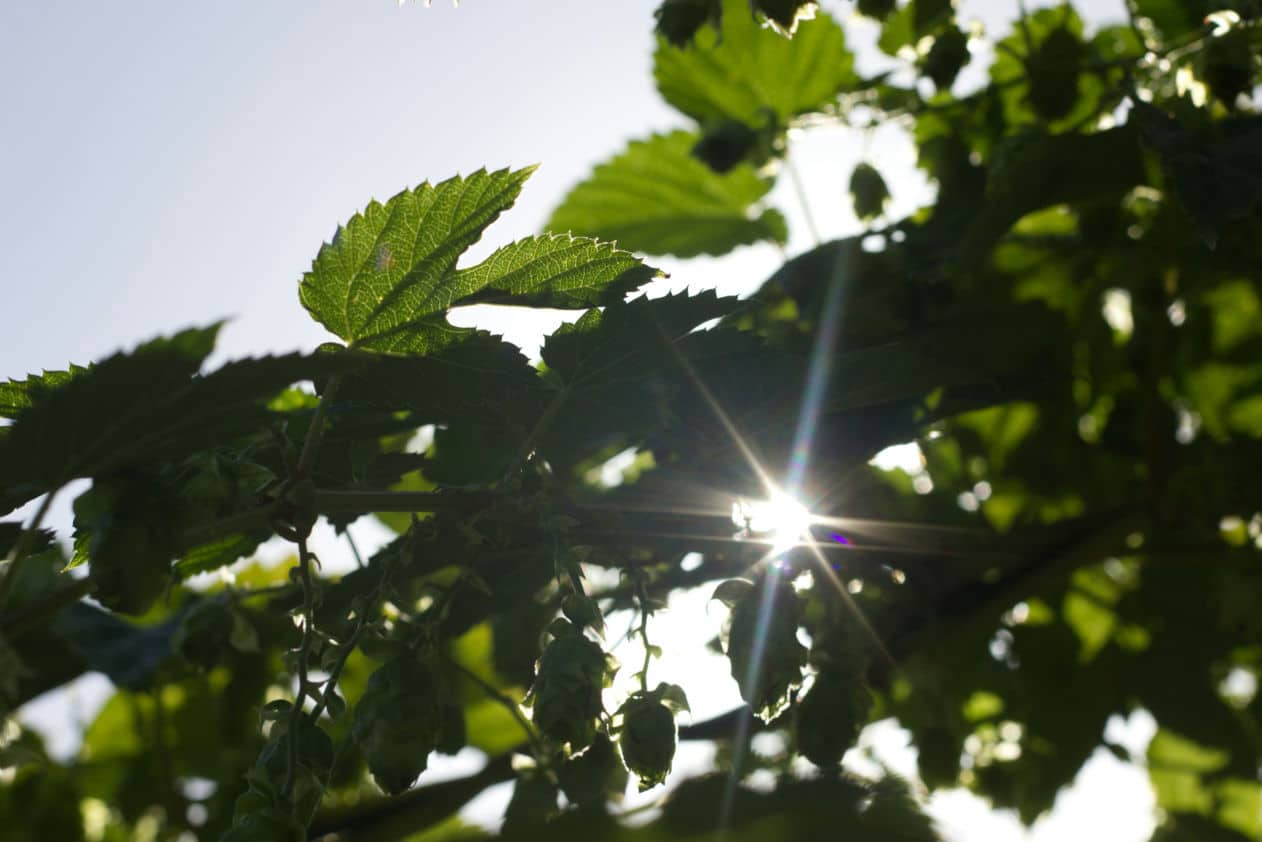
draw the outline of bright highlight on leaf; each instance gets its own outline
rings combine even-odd
[[[313,317],[350,345],[369,350],[422,353],[444,344],[457,332],[441,315],[458,299],[478,290],[469,278],[458,280],[454,271],[457,259],[503,211],[512,205],[533,168],[519,170],[479,171],[467,177],[455,177],[435,185],[427,184],[399,193],[384,204],[375,201],[340,228],[331,242],[324,245],[300,285],[300,298]]]
[[[424,355],[468,335],[470,331],[452,326],[445,318],[446,311],[460,301],[574,308],[613,303],[657,274],[629,253],[593,239],[546,235],[527,239],[505,246],[477,265],[457,270],[458,258],[503,211],[511,207],[534,167],[513,171],[479,172],[399,193],[384,204],[374,202],[339,229],[332,241],[324,245],[300,285],[300,299],[314,318],[353,347],[366,350]]]

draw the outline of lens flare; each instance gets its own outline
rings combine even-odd
[[[776,490],[768,500],[752,501],[739,499],[734,502],[732,508],[732,520],[738,526],[748,531],[752,536],[769,538],[771,545],[771,554],[777,554],[811,539],[809,529],[813,518],[805,506],[786,493]]]

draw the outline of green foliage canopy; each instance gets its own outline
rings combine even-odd
[[[965,787],[1033,821],[1101,748],[1109,717],[1147,710],[1159,726],[1144,758],[1162,815],[1154,840],[1260,837],[1262,570],[1262,121],[1257,112],[1262,29],[1257,3],[1132,2],[1131,20],[1091,31],[1069,4],[1029,11],[1001,36],[980,87],[955,95],[979,50],[947,1],[858,2],[898,71],[864,75],[839,20],[793,0],[664,0],[653,79],[690,127],[632,142],[567,194],[541,233],[464,267],[460,258],[514,202],[532,170],[479,171],[370,203],[319,250],[298,291],[310,314],[340,340],[306,354],[241,360],[204,372],[218,326],[184,330],[97,362],[0,385],[0,509],[43,498],[32,522],[0,521],[0,707],[6,713],[90,670],[117,687],[69,763],[48,760],[35,734],[8,723],[0,737],[0,825],[14,839],[401,839],[487,839],[451,816],[489,786],[513,780],[504,838],[700,839],[937,838],[909,783],[846,773],[839,764],[865,724],[892,716],[912,734],[925,787]],[[863,233],[793,256],[749,298],[636,294],[659,273],[634,254],[693,256],[788,239],[785,216],[767,204],[794,130],[818,124],[906,126],[937,196],[907,219],[885,219],[890,187],[870,161],[848,179]],[[690,688],[648,680],[666,641],[654,638],[654,614],[675,592],[699,586],[729,609],[721,645],[746,706],[711,721],[676,723]],[[537,367],[497,337],[447,322],[453,305],[482,302],[585,311],[545,340]],[[325,575],[307,543],[313,524],[376,516],[398,536],[344,576]],[[649,790],[670,776],[678,741],[718,741],[717,773],[677,782],[658,819],[630,828],[616,817],[631,776]],[[628,614],[645,653],[632,693],[615,700],[607,616]],[[812,515],[786,536],[728,515],[733,500],[776,499],[787,488]],[[72,555],[42,525],[51,497],[81,477],[93,482],[76,500]],[[486,753],[484,769],[460,780],[426,782],[428,758],[468,746]],[[925,467],[915,478],[869,464],[884,447],[916,441]],[[294,561],[277,569],[239,561],[272,535],[294,544]],[[782,756],[751,755],[747,738],[758,728],[787,735]],[[636,468],[613,488],[594,480],[613,455],[631,452]],[[193,586],[188,577],[237,563],[233,585]],[[758,768],[776,773],[771,792],[743,783]]]

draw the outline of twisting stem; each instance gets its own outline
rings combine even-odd
[[[537,757],[541,760],[546,756],[543,746],[533,726],[525,716],[516,702],[472,671],[452,658],[448,657],[449,663],[459,672],[475,684],[491,699],[506,708],[514,717],[525,733]]]
[[[637,596],[640,604],[641,618],[639,629],[639,634],[645,651],[643,666],[640,675],[641,691],[648,693],[648,684],[647,675],[651,660],[652,647],[648,637],[648,619],[650,611],[648,601],[648,597],[644,577],[640,575],[637,582]]]
[[[350,655],[354,650],[367,624],[367,617],[376,610],[376,606],[381,594],[385,590],[391,571],[388,560],[379,581],[370,592],[366,601],[361,610],[357,612],[355,627],[343,645],[344,647],[337,660],[330,670],[328,678],[324,685],[324,691],[317,699],[311,715],[312,722],[317,721],[325,710],[329,691],[336,691],[337,683]],[[356,555],[358,561],[358,551]]]
[[[314,586],[311,573],[311,555],[306,542],[306,536],[301,536],[297,543],[299,553],[298,570],[303,593],[302,617],[303,621],[303,633],[298,651],[296,668],[298,680],[295,702],[290,712],[288,727],[288,750],[286,775],[283,793],[287,799],[292,794],[298,762],[299,744],[299,730],[308,688],[307,663],[314,639]]]
[[[0,579],[0,606],[2,606],[18,576],[23,561],[27,558],[26,547],[38,532],[45,517],[50,509],[53,500],[60,488],[50,491],[46,494],[30,523],[19,535],[7,558],[7,567]]]
[[[298,462],[293,471],[292,480],[301,480],[308,476],[313,465],[323,435],[323,431],[329,410],[340,384],[339,375],[332,375],[327,382],[326,386],[308,430]]]

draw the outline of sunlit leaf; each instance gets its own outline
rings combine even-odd
[[[720,176],[691,154],[699,136],[689,132],[678,131],[630,143],[625,151],[595,168],[590,178],[573,188],[554,212],[546,227],[550,230],[616,241],[620,247],[653,254],[672,254],[682,257],[724,253],[740,245],[766,240],[782,242],[788,237],[783,218],[775,210],[758,211],[754,205],[770,191],[771,183],[757,175],[749,165],[740,165]]]
[[[457,259],[503,211],[511,207],[533,168],[518,170],[478,171],[467,177],[456,177],[432,186],[428,183],[401,192],[384,203],[374,202],[340,228],[332,241],[323,246],[300,285],[300,300],[316,320],[354,347],[382,351],[422,353],[447,343],[461,333],[446,322],[442,315],[455,301],[478,290],[477,282],[491,279],[480,275],[459,276],[454,272]]]
[[[702,29],[691,46],[682,50],[662,40],[655,55],[654,76],[665,100],[696,120],[734,119],[756,127],[770,120],[783,124],[800,113],[821,109],[833,102],[839,93],[857,81],[842,28],[825,13],[798,24],[791,41],[756,23],[745,0],[725,0],[721,31]],[[785,29],[791,28],[794,17],[787,13],[775,16]]]

